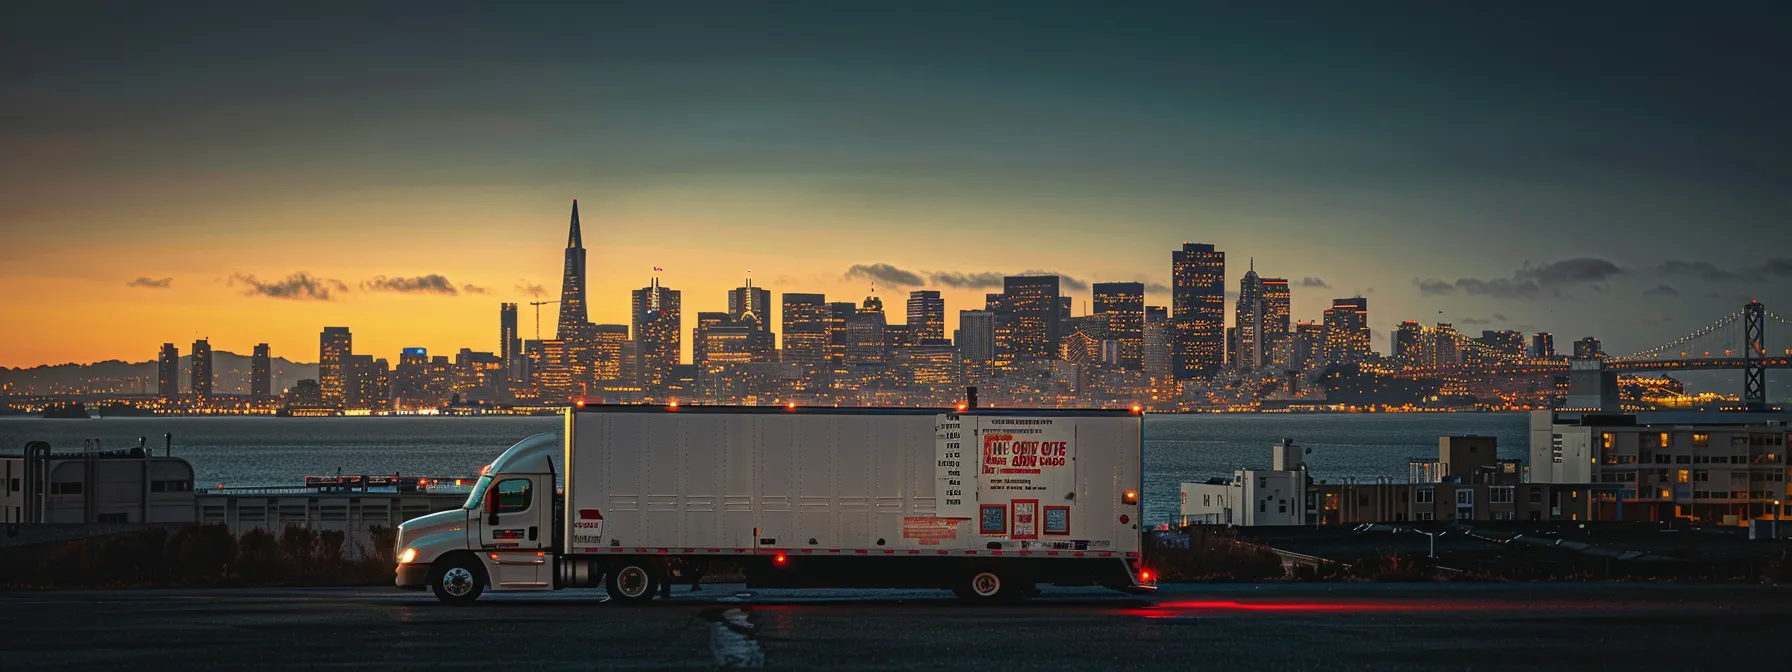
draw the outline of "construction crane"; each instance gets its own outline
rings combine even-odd
[[[536,340],[540,341],[540,307],[544,305],[557,304],[561,302],[560,300],[555,300],[551,301],[535,301],[529,302],[535,309],[535,326]]]

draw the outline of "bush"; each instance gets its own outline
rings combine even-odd
[[[94,579],[109,584],[140,585],[152,585],[162,581],[166,570],[165,555],[169,535],[164,527],[151,527],[116,535],[106,539],[100,544],[98,558],[98,576]]]
[[[242,578],[251,582],[263,582],[275,580],[285,571],[285,564],[282,559],[282,551],[274,535],[265,529],[255,528],[244,534],[238,541],[238,558],[236,568]]]
[[[227,577],[236,558],[237,550],[236,539],[223,524],[190,524],[178,531],[168,539],[166,557],[177,579],[197,583],[215,583]]]

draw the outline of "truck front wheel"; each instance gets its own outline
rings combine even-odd
[[[481,569],[467,558],[461,557],[451,557],[438,561],[440,568],[431,573],[430,586],[436,597],[444,603],[456,605],[467,605],[478,599],[485,587]]]
[[[606,574],[606,589],[611,598],[623,604],[640,604],[650,601],[658,588],[658,579],[654,570],[644,562],[629,561],[612,567]]]

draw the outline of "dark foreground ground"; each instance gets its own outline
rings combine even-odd
[[[387,589],[298,589],[65,591],[0,594],[0,669],[297,669],[340,668],[421,669],[645,669],[731,667],[889,669],[1589,669],[1664,670],[1783,669],[1792,658],[1792,590],[1745,586],[1399,584],[1335,585],[1174,585],[1145,598],[1092,590],[1054,590],[1024,606],[971,607],[931,591],[768,591],[737,593],[741,586],[715,585],[637,610],[606,604],[592,591],[491,596],[470,608],[443,607],[428,595]]]

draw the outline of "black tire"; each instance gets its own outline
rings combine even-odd
[[[610,568],[605,577],[605,586],[611,599],[621,604],[632,605],[644,604],[654,598],[658,590],[660,581],[658,574],[649,563],[638,561],[625,561]]]
[[[468,605],[477,600],[482,593],[486,582],[483,570],[477,563],[468,558],[451,556],[438,562],[438,567],[432,570],[429,583],[432,591],[439,600],[445,603],[458,606]]]

